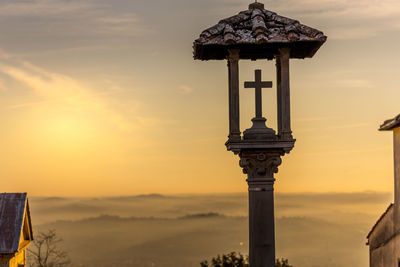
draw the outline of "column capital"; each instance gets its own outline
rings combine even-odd
[[[248,150],[239,152],[240,159],[239,164],[243,169],[243,173],[247,174],[248,178],[247,180],[249,184],[269,184],[273,185],[274,180],[274,173],[278,173],[278,166],[280,166],[282,162],[281,158],[282,154],[283,156],[282,151]]]

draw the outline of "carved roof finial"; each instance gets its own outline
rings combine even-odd
[[[255,2],[250,4],[249,6],[249,10],[259,9],[264,10],[264,4],[263,4],[259,2],[256,1],[258,0],[255,0]]]

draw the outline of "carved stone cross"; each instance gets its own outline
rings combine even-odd
[[[244,85],[245,88],[255,88],[255,100],[256,118],[262,118],[262,88],[272,88],[272,82],[270,81],[262,81],[261,76],[261,70],[255,70],[255,81],[253,82],[245,82]]]

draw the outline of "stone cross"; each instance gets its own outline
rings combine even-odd
[[[253,82],[245,82],[244,85],[245,88],[255,88],[255,100],[256,118],[262,118],[262,88],[272,88],[272,82],[270,81],[262,81],[261,76],[261,70],[255,70],[255,81]]]

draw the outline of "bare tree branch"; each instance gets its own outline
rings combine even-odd
[[[66,252],[59,248],[59,245],[62,241],[62,239],[58,237],[54,229],[51,229],[46,232],[41,232],[37,234],[33,242],[34,248],[32,249],[28,249],[30,262],[30,267],[66,267],[70,266],[70,260]]]

